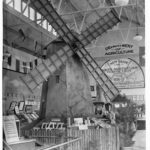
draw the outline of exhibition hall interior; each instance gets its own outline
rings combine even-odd
[[[2,71],[2,115],[3,150],[146,150],[146,138],[145,99],[145,0],[3,0],[2,5],[3,16]]]

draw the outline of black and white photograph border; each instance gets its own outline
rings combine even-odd
[[[1,136],[4,143],[0,146],[5,150],[17,150],[32,149],[37,150],[41,149],[46,150],[54,149],[73,150],[80,150],[84,149],[91,150],[146,150],[150,149],[150,144],[148,139],[150,138],[150,122],[149,118],[150,110],[149,102],[150,64],[149,60],[150,56],[150,44],[149,40],[150,30],[149,14],[150,2],[147,0],[82,0],[78,1],[74,0],[3,0],[0,6],[2,14],[0,16],[2,22],[0,30],[1,36],[0,66],[2,71],[1,82],[1,95],[2,102],[0,106],[1,111]],[[23,104],[22,108],[18,107]]]

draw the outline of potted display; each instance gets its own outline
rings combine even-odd
[[[120,102],[121,100],[123,105],[121,105],[121,102],[118,108],[117,106],[116,110],[116,122],[119,128],[120,134],[120,142],[122,149],[124,149],[128,147],[133,146],[131,145],[135,142],[131,140],[133,139],[132,138],[136,131],[136,125],[137,115],[136,106],[137,108],[136,104],[129,100],[124,96],[122,98],[120,95]]]

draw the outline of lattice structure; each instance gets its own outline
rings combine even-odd
[[[74,54],[72,53],[77,53],[81,60],[85,66],[101,87],[110,100],[112,100],[118,95],[119,91],[101,69],[97,63],[86,50],[85,47],[86,46],[99,36],[101,35],[109,29],[116,25],[119,21],[119,20],[115,13],[111,10],[93,24],[79,35],[80,36],[77,36],[71,32],[64,22],[52,6],[50,2],[47,0],[31,0],[31,3],[35,9],[43,15],[49,22],[66,43],[66,45],[60,49],[54,54],[49,58],[47,60],[43,60],[43,62],[29,73],[29,74],[22,78],[22,80],[28,87],[31,91],[33,90],[40,84],[49,77],[49,75],[53,74],[61,65],[65,63],[68,58]]]

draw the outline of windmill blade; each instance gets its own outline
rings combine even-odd
[[[114,98],[118,96],[119,92],[119,91],[116,87],[107,76],[104,72],[99,66],[97,63],[87,51],[85,48],[81,48],[83,49],[80,49],[76,52],[85,66],[97,82],[100,86],[101,88],[110,100],[113,101]]]
[[[91,43],[91,38],[93,41],[93,37],[95,39],[99,36],[104,32],[111,28],[119,22],[121,22],[120,21],[117,15],[114,10],[110,10],[106,15],[101,18],[94,24],[89,27],[90,30],[87,29],[77,38],[71,31],[53,7],[50,1],[48,0],[31,0],[31,5],[45,18],[63,39],[71,48],[77,40],[77,39],[81,40],[82,38],[83,43],[82,43],[83,45]],[[86,38],[86,40],[83,39]],[[88,34],[88,39],[87,37]],[[97,30],[98,28],[98,32]],[[90,35],[91,33],[91,37]],[[92,33],[93,32],[95,33]],[[74,47],[73,48],[74,50]]]
[[[119,94],[119,91],[111,81],[106,75],[96,62],[84,47],[88,45],[89,43],[100,35],[101,35],[109,29],[111,28],[119,22],[119,20],[112,11],[108,13],[102,18],[92,25],[87,29],[78,37],[79,39],[78,43],[82,44],[81,48],[77,48],[76,52],[85,66],[89,71],[91,74],[95,79],[100,86],[101,88],[107,96],[111,101]]]
[[[53,7],[49,0],[31,0],[31,5],[46,19],[49,23],[57,32],[63,39],[67,44],[71,46],[71,44],[74,40],[74,36],[73,34],[61,18]]]
[[[26,76],[21,78],[23,82],[27,85],[30,90],[33,91],[40,83],[45,82],[43,81],[49,77],[49,76],[55,72],[59,65],[55,65],[56,62],[56,64],[60,64],[60,67],[73,53],[73,52],[70,47],[66,45],[66,46],[63,47],[55,53],[55,55],[50,57],[48,60],[43,60],[42,65],[41,63],[40,65],[35,68],[36,76],[34,74],[34,76],[32,75],[34,71],[32,71],[27,75]],[[108,29],[112,27],[116,24],[117,24],[119,20],[111,13],[113,12],[109,12],[103,17],[105,18],[100,18],[97,22],[90,26],[89,28],[82,32],[82,34],[78,37],[83,45],[85,46],[88,45],[90,39],[92,42],[92,39],[96,38],[100,35],[107,31]],[[51,67],[47,67],[47,68],[43,66],[44,68],[42,69],[46,72],[45,75],[44,74],[44,71],[40,74],[38,77],[38,73],[37,68],[40,68],[40,66],[46,64],[49,63],[51,64]],[[50,63],[52,61],[50,60],[54,60],[53,57],[56,57],[56,59],[54,62],[54,63]],[[37,81],[39,82],[35,82],[34,78],[36,77],[37,78],[36,81],[39,78],[41,79]],[[41,77],[41,75],[42,73],[44,76],[44,77]],[[104,26],[106,22],[107,22],[107,24],[108,25]],[[102,29],[102,25],[104,27]],[[109,20],[109,22],[108,22],[107,21]],[[80,54],[79,56],[81,57]],[[54,68],[56,69],[53,69]]]
[[[119,18],[118,18],[114,12],[115,11],[111,11],[107,13],[93,24],[79,35],[78,39],[82,42],[83,45],[86,46],[90,43],[91,43],[91,41],[95,39],[104,33],[108,31],[107,30],[111,29],[112,28],[118,23],[120,22]]]
[[[49,1],[45,0],[41,0],[37,1],[31,0],[32,3],[35,8],[48,20],[55,30],[57,30],[59,35],[61,36],[68,45],[62,48],[50,57],[49,59],[45,60],[38,66],[27,75],[26,76],[22,78],[23,82],[28,86],[31,91],[35,89],[37,86],[49,77],[49,75],[53,74],[73,53],[74,52],[78,54],[81,59],[83,63],[98,83],[109,98],[111,100],[112,100],[118,95],[119,91],[100,68],[96,62],[86,50],[84,47],[88,45],[91,41],[95,39],[102,34],[115,25],[120,21],[116,15],[113,11],[108,12],[108,13],[97,21],[87,29],[84,31],[82,33],[79,37],[75,36],[69,29],[60,17],[52,6]]]
[[[68,59],[73,55],[73,52],[67,44],[65,47],[64,45],[64,47],[60,49],[54,54],[49,58],[45,60],[42,60],[42,63],[40,64],[32,70],[25,76],[19,78],[25,83],[25,84],[31,92],[38,86],[42,83],[47,80],[50,75],[51,75],[63,65],[67,60]]]

